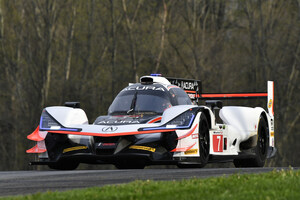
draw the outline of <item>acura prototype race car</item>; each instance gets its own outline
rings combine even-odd
[[[39,125],[33,133],[26,137],[30,140],[35,141],[37,144],[26,152],[37,154],[37,159],[29,164],[34,165],[48,165],[51,169],[66,170],[76,169],[80,163],[97,164],[113,164],[119,169],[142,168],[148,165],[163,164],[174,164],[181,168],[194,167],[203,167],[209,162],[223,162],[232,161],[236,167],[263,167],[267,158],[273,157],[276,152],[274,141],[274,85],[272,81],[268,81],[268,91],[264,93],[202,94],[201,81],[188,79],[166,78],[156,74],[140,77],[140,83],[130,84],[118,94],[109,108],[107,116],[100,116],[90,125],[86,114],[80,107],[79,102],[66,102],[64,106],[58,106],[46,107],[42,112]],[[266,98],[268,112],[260,107],[222,106],[222,99],[247,99],[250,98]],[[199,100],[206,100],[204,105],[198,105]]]

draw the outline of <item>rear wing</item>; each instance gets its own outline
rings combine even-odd
[[[268,81],[267,92],[245,93],[202,93],[202,85],[200,80],[187,79],[169,78],[167,76],[167,78],[171,84],[175,85],[182,88],[189,96],[192,100],[197,102],[198,104],[198,100],[225,100],[246,99],[267,99],[267,104],[268,112],[271,117],[274,117],[274,82],[272,81]]]
[[[183,89],[189,96],[193,101],[198,101],[199,98],[201,93],[202,93],[202,84],[200,80],[186,79],[176,78],[172,78],[166,77],[169,82],[173,85],[175,85]]]

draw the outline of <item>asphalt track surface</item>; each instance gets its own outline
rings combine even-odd
[[[201,169],[152,169],[130,170],[85,170],[63,171],[8,171],[0,172],[0,196],[6,196],[30,194],[40,192],[70,190],[76,188],[83,188],[97,186],[102,186],[112,184],[116,184],[127,183],[136,180],[178,180],[187,179],[195,177],[203,178],[215,176],[220,176],[241,173],[239,174],[248,173],[262,173],[274,170],[275,168],[203,168]],[[284,169],[285,170],[290,168],[276,168],[278,170]]]

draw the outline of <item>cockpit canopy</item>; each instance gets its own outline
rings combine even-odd
[[[186,93],[180,88],[176,86],[171,86],[167,88],[160,84],[142,85],[144,84],[135,84],[130,86],[129,86],[122,90],[117,96],[109,108],[108,113],[110,115],[121,115],[144,114],[152,114],[157,115],[157,114],[161,115],[166,109],[172,106],[179,105],[191,105],[192,103],[190,99]]]

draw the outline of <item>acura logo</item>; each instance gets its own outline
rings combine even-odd
[[[117,127],[109,126],[111,127],[105,127],[101,130],[104,132],[113,132],[117,130],[119,128]]]

